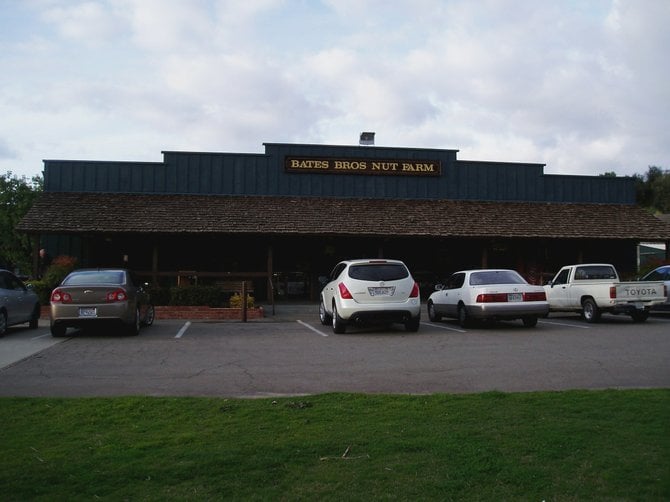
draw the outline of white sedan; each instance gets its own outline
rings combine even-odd
[[[473,320],[510,320],[521,319],[525,327],[532,327],[536,325],[539,317],[546,316],[549,312],[549,307],[543,287],[528,284],[526,280],[514,270],[500,269],[463,270],[452,274],[445,285],[438,284],[428,300],[427,305],[428,314],[431,321],[439,321],[443,317],[457,318],[462,327],[468,327]]]

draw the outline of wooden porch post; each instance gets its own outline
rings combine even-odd
[[[158,245],[154,244],[153,248],[152,263],[152,283],[154,286],[158,284],[158,255],[159,257],[158,249]]]
[[[482,249],[481,260],[481,268],[488,268],[488,247],[485,243]]]
[[[267,251],[267,282],[268,300],[270,300],[272,307],[272,315],[275,315],[275,298],[273,280],[273,245],[269,243]]]

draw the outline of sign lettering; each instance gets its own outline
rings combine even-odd
[[[334,158],[306,157],[295,157],[287,156],[284,163],[286,172],[295,173],[319,173],[352,174],[384,175],[441,176],[441,162],[437,160],[407,160],[403,159],[395,160],[388,159]]]

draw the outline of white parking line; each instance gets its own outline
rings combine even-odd
[[[51,333],[44,333],[46,334],[39,335],[32,338],[31,339],[31,340],[35,340],[46,337],[51,336]]]
[[[423,322],[422,324],[428,326],[434,327],[446,330],[459,332],[462,333],[467,333],[467,331],[462,329],[456,328],[451,327],[447,326],[428,323]]]
[[[184,325],[179,331],[175,337],[176,338],[181,338],[189,327],[190,327],[191,323],[190,321],[187,321]]]
[[[538,321],[539,323],[544,324],[548,324],[562,326],[579,328],[584,329],[590,329],[590,326],[579,324],[575,324],[563,323],[547,321]]]
[[[300,320],[297,320],[298,323],[304,326],[313,331],[321,336],[326,337],[330,336],[329,335],[319,330],[304,322]]]

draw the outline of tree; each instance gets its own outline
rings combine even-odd
[[[25,272],[32,269],[32,245],[29,237],[25,234],[17,232],[16,227],[20,220],[28,211],[37,197],[41,193],[43,186],[43,181],[41,177],[37,176],[28,181],[26,177],[16,177],[10,171],[4,175],[0,175],[0,267],[11,269],[18,268]]]
[[[636,188],[636,199],[638,204],[654,213],[670,213],[670,171],[657,166],[649,166],[647,173],[643,175],[635,174],[634,176]]]

